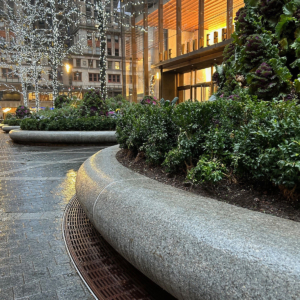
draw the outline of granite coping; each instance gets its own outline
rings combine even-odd
[[[36,131],[24,130],[18,129],[20,130],[13,130],[9,133],[10,137],[14,142],[29,143],[43,143],[66,144],[117,144],[117,140],[116,138],[115,131]]]
[[[223,202],[189,193],[161,183],[134,172],[120,164],[115,157],[118,150],[118,145],[102,150],[89,158],[79,169],[76,182],[76,191],[78,199],[92,222],[105,239],[125,258],[143,273],[175,297],[182,300],[229,299],[300,299],[300,223],[230,205]]]
[[[5,132],[8,133],[12,130],[15,130],[20,129],[20,126],[13,126],[5,125],[0,128]]]

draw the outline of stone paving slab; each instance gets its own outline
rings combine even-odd
[[[73,146],[63,147],[27,146],[14,144],[6,134],[0,132],[0,300],[48,300],[69,300],[87,300],[94,299],[80,279],[69,258],[62,237],[62,220],[65,207],[75,192],[75,181],[78,168],[91,155],[102,149],[98,146]]]

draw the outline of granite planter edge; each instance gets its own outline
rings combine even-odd
[[[300,223],[244,209],[205,197],[198,196],[152,180],[122,166],[115,158],[119,146],[113,146],[100,151],[88,159],[79,169],[76,184],[76,191],[78,199],[95,227],[118,252],[143,273],[178,299],[190,300],[191,299],[298,299],[300,294]]]

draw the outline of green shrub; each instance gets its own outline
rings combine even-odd
[[[155,164],[160,164],[164,159],[164,154],[170,150],[176,144],[176,136],[178,132],[178,129],[172,120],[172,114],[175,107],[168,102],[165,102],[162,107],[155,105],[145,105],[137,104],[130,106],[123,112],[122,117],[118,119],[117,124],[118,124],[117,129],[118,142],[122,148],[131,149],[134,151],[140,151],[145,152],[148,162]]]
[[[61,108],[70,104],[71,100],[67,95],[60,95],[58,96],[57,96],[54,102],[54,107],[57,109]]]
[[[16,118],[21,119],[22,119],[31,115],[30,109],[27,107],[23,105],[20,105],[16,110]]]
[[[12,118],[8,120],[7,125],[12,126],[20,126],[22,120],[20,119]]]
[[[120,95],[117,95],[117,96],[109,98],[106,99],[105,102],[107,106],[108,111],[115,111],[120,110],[128,106],[129,104],[129,102]]]
[[[300,164],[299,160],[300,152],[300,106],[294,101],[260,101],[249,96],[246,91],[238,96],[225,98],[212,102],[201,103],[197,102],[186,102],[175,106],[143,105],[137,104],[129,107],[117,121],[117,137],[121,148],[131,149],[136,152],[144,152],[147,161],[156,164],[162,164],[168,172],[183,172],[194,184],[206,182],[214,183],[233,174],[237,177],[244,178],[272,183],[284,189],[292,190],[300,185]]]
[[[38,119],[40,118],[32,119],[26,119],[22,120],[21,125],[21,129],[26,130],[31,130],[54,131],[92,131],[111,130],[115,130],[116,124],[116,119],[102,116],[103,117],[93,116],[95,117],[71,118],[58,118],[54,119],[50,118],[46,118]]]
[[[99,92],[101,91],[92,89],[87,92],[84,95],[80,109],[82,117],[83,116],[93,116],[106,115],[108,108],[105,102],[101,97]]]

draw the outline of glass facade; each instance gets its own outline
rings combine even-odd
[[[178,96],[181,102],[186,100],[199,101],[207,101],[215,89],[212,79],[212,75],[214,71],[214,65],[222,63],[222,53],[226,45],[230,43],[230,37],[234,30],[234,18],[238,9],[244,6],[244,0],[154,0],[152,1],[145,1],[139,5],[133,5],[128,2],[124,2],[124,15],[128,17],[128,24],[123,31],[123,38],[125,42],[125,79],[123,83],[126,97],[133,102],[137,102],[145,95],[151,94],[157,98],[162,97],[166,99]]]

